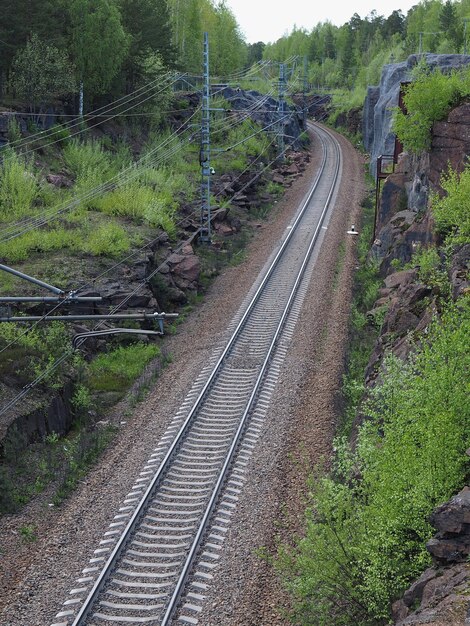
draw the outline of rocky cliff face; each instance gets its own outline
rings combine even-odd
[[[384,181],[377,213],[374,241],[371,250],[371,255],[380,261],[381,275],[386,276],[390,271],[393,259],[397,259],[402,263],[408,262],[416,248],[420,245],[425,246],[435,242],[432,215],[427,209],[430,192],[441,193],[440,180],[442,175],[450,167],[459,172],[463,170],[470,152],[470,104],[463,104],[452,110],[445,121],[436,123],[433,128],[431,148],[430,152],[419,157],[411,156],[406,153],[400,154],[396,170]]]
[[[470,488],[466,487],[448,502],[437,508],[432,515],[430,521],[437,531],[436,535],[428,542],[427,548],[433,558],[434,564],[429,568],[411,585],[402,598],[393,605],[393,615],[396,626],[409,626],[438,623],[457,626],[466,623],[467,607],[470,600],[470,569],[467,561],[470,553]]]
[[[363,122],[363,131],[364,145],[371,156],[370,163],[370,172],[374,177],[376,172],[376,160],[381,155],[393,155],[395,144],[395,136],[391,129],[392,122],[393,108],[398,106],[401,83],[411,81],[412,71],[420,61],[424,60],[430,68],[438,67],[448,72],[457,67],[470,63],[470,55],[450,55],[424,54],[422,55],[412,55],[404,62],[386,65],[384,66],[379,87],[369,87],[364,105]]]
[[[429,206],[430,192],[441,193],[440,178],[449,165],[458,172],[463,170],[470,152],[470,104],[465,103],[451,111],[446,120],[435,124],[432,133],[432,147],[429,153],[417,158],[405,153],[401,154],[395,171],[384,181],[376,220],[375,239],[369,254],[379,262],[384,285],[370,315],[371,320],[382,307],[386,309],[384,322],[366,371],[366,385],[371,387],[375,384],[386,349],[401,358],[406,358],[413,348],[413,341],[424,332],[438,306],[439,287],[420,281],[418,267],[395,271],[395,259],[401,264],[408,263],[417,247],[438,243]],[[396,626],[427,624],[454,626],[470,623],[469,567],[467,562],[470,551],[470,488],[466,487],[456,496],[435,510],[430,520],[438,533],[426,545],[434,562],[394,605],[393,614]],[[393,70],[386,66],[381,88],[390,87],[391,91],[388,96],[378,95],[376,90],[370,89],[369,110],[364,113],[370,124],[371,108],[375,109],[374,121],[382,125],[378,134],[369,126],[365,133],[365,140],[376,154],[389,149],[391,140],[384,107],[385,100],[390,103],[397,95],[397,84],[406,74],[409,63]],[[455,300],[470,289],[470,244],[456,246],[452,252],[446,270],[452,296]],[[451,67],[452,58],[445,57],[445,62]]]

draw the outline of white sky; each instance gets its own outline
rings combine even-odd
[[[378,15],[388,16],[395,10],[401,9],[404,15],[414,5],[418,4],[420,0],[357,0],[350,2],[343,0],[226,0],[226,4],[232,11],[246,38],[247,43],[255,43],[261,40],[265,43],[274,42],[285,34],[292,31],[294,25],[298,28],[304,28],[309,31],[316,25],[321,22],[329,21],[336,26],[340,26],[349,20],[355,12],[363,19],[375,9]]]

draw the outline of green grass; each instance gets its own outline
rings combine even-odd
[[[90,364],[88,368],[88,386],[93,391],[121,391],[128,388],[131,384],[143,371],[146,365],[154,358],[160,354],[159,348],[153,344],[134,344],[126,347],[121,346],[109,352],[98,355]]]
[[[96,256],[118,257],[129,250],[131,245],[131,240],[126,231],[122,226],[109,220],[90,221],[82,217],[76,226],[72,223],[66,226],[56,225],[51,225],[45,230],[32,230],[12,240],[0,243],[0,256],[10,262],[18,262],[27,260],[33,255],[53,252],[60,250],[67,251],[71,254],[85,253]]]

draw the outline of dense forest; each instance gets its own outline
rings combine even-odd
[[[31,106],[37,106],[56,96],[73,95],[78,108],[78,93],[82,85],[87,110],[100,98],[115,98],[128,93],[159,77],[168,67],[187,73],[201,74],[203,32],[209,32],[211,75],[227,76],[262,60],[280,62],[299,56],[308,61],[308,81],[312,86],[358,90],[362,97],[366,85],[378,83],[382,65],[394,60],[399,61],[416,52],[461,53],[467,50],[467,17],[470,13],[470,1],[426,0],[417,4],[404,15],[399,9],[384,17],[375,11],[364,17],[355,14],[339,28],[328,22],[313,24],[311,30],[294,28],[289,34],[274,42],[246,43],[228,2],[207,0],[77,0],[17,1],[7,0],[3,5],[3,17],[0,27],[0,58],[1,94],[7,102],[27,102]]]

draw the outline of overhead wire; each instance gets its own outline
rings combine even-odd
[[[10,402],[7,406],[0,410],[0,416],[5,412],[15,404],[35,386],[36,386],[47,376],[53,371],[65,360],[70,356],[72,352],[67,351],[53,364],[47,368],[44,372],[22,390],[18,396]],[[147,284],[150,279],[168,262],[166,258],[156,269],[151,272],[151,274],[144,279],[141,284],[118,305],[112,309],[111,315],[118,310],[128,302],[129,298],[137,292],[143,285]],[[266,130],[283,119],[289,116],[289,113],[281,118],[281,120],[277,120],[271,124],[267,125],[263,128],[233,145],[228,147],[225,151],[232,149],[245,141],[258,134],[264,130]],[[249,185],[254,181],[249,181],[243,188],[234,194],[233,198],[240,194]],[[265,171],[272,164],[273,160],[264,167],[260,174],[258,172],[255,178],[258,178],[264,170]],[[265,150],[275,141],[276,137],[274,137],[268,145],[264,148]],[[62,306],[62,302],[46,315],[50,315],[58,306]],[[182,242],[178,249],[180,249],[185,244]],[[153,242],[150,242],[143,247],[147,247]],[[185,216],[182,221],[186,220],[189,216]],[[283,151],[284,152],[289,148],[286,146]],[[96,328],[100,328],[99,327],[102,323],[101,321]],[[114,267],[123,263],[125,261],[122,261]],[[256,160],[262,156],[259,154]],[[157,241],[158,237],[153,240],[153,241]],[[256,106],[252,107],[256,110]],[[126,258],[136,255],[134,254]],[[252,166],[253,162],[249,165]],[[279,158],[279,154],[276,158]],[[96,278],[92,282],[97,280]],[[244,171],[249,168],[247,167]],[[243,175],[241,173],[239,176]]]
[[[131,165],[125,170],[120,172],[110,179],[101,185],[89,191],[77,200],[72,201],[61,207],[53,207],[48,213],[48,219],[42,214],[40,218],[34,217],[26,219],[11,225],[9,228],[3,230],[3,235],[0,241],[4,242],[21,235],[39,225],[43,225],[55,216],[74,208],[82,202],[90,199],[97,194],[107,190],[107,184],[113,185],[119,181],[119,178],[123,176],[124,171],[134,172],[136,167],[142,163],[146,165],[149,160],[150,152],[139,161]],[[163,141],[161,145],[157,146],[153,152],[161,148],[168,142],[172,140],[174,136],[178,136],[190,120],[197,113],[197,109],[193,115],[186,120],[179,129]],[[22,226],[22,230],[18,232],[13,232],[13,228]],[[173,153],[162,155],[162,158],[169,158]],[[135,175],[130,178],[136,178]]]
[[[107,191],[120,181],[126,169],[113,177],[101,185],[93,189],[88,191],[77,199],[70,202],[66,205],[58,208],[54,207],[45,215],[43,214],[39,217],[30,218],[12,225],[4,231],[0,241],[3,243],[12,239],[20,236],[33,229],[44,225],[56,217],[79,206],[81,203],[89,201]],[[147,167],[151,165],[155,166],[157,162],[145,162],[149,155],[145,155],[141,160],[127,168],[130,173],[125,180],[126,183],[140,175],[135,169],[140,165]],[[263,97],[259,102],[255,102],[245,113],[245,119],[249,117],[259,107],[272,95],[270,94]],[[227,123],[224,121],[220,127],[213,129],[217,132],[226,132],[237,123],[244,120],[237,119],[233,124]],[[174,152],[170,152],[162,155],[162,159],[168,158],[174,154]],[[197,111],[185,121],[181,128],[194,117]],[[168,142],[178,133],[180,129],[168,138]],[[13,231],[14,227],[21,227],[21,230]],[[164,140],[156,149],[166,144]],[[177,146],[176,150],[181,149]]]
[[[94,124],[88,125],[84,128],[80,128],[71,134],[66,138],[69,139],[95,128],[104,122],[101,120]],[[153,93],[151,93],[137,103],[120,112],[122,114],[136,107],[141,105],[163,91],[163,87],[161,90]],[[63,141],[63,136],[54,141],[48,142],[42,146],[31,148],[22,152],[23,156],[35,151],[41,147],[47,146],[49,147]],[[118,114],[108,116],[106,122],[116,118]],[[82,122],[78,122],[72,126],[75,127],[80,126]],[[56,131],[56,135],[62,133],[63,128]],[[170,86],[168,84],[164,87]]]
[[[21,390],[19,394],[0,409],[0,416],[15,405],[43,380],[51,374],[67,359],[74,354],[75,349],[68,349],[53,363],[48,366],[43,372]],[[168,256],[131,292],[118,304],[110,310],[110,316],[119,310],[148,283],[150,279],[158,273],[168,262]],[[257,175],[232,196],[232,199],[241,193],[273,163],[275,159],[266,165],[261,172]],[[178,253],[187,243],[183,241],[171,254]],[[100,321],[95,326],[93,330],[96,330],[102,326],[104,322]],[[35,326],[45,319],[46,315],[40,320],[34,323]],[[0,350],[0,353],[7,349],[8,346]],[[55,310],[62,305],[58,305],[53,309]],[[10,346],[16,342],[10,342]],[[32,329],[28,329],[25,333],[30,331]],[[75,290],[79,291],[82,287]],[[241,173],[237,178],[241,177]]]
[[[31,230],[45,224],[58,215],[73,209],[80,205],[83,202],[89,201],[97,195],[109,190],[108,185],[113,185],[117,183],[118,179],[122,174],[121,172],[105,183],[88,192],[83,196],[71,202],[67,205],[61,208],[55,208],[50,211],[47,217],[43,215],[39,218],[31,218],[10,226],[10,229],[4,232],[0,242],[5,242],[22,235]],[[246,111],[245,117],[249,117],[251,113],[270,97],[271,93],[258,102],[254,103],[250,109]],[[214,129],[224,132],[233,126],[233,125],[224,123],[220,129]],[[135,178],[135,168],[138,163],[130,166],[128,169],[134,171],[134,175],[129,178]],[[21,231],[12,232],[13,226],[21,226]],[[187,121],[192,119],[193,115]],[[238,124],[241,121],[237,120]]]
[[[29,136],[9,143],[0,148],[10,147],[19,148],[39,139],[47,139],[55,135],[82,125],[83,121],[97,117],[101,117],[109,112],[138,98],[143,94],[159,87],[162,87],[152,95],[157,95],[178,79],[170,80],[171,73],[168,73],[166,78],[161,77],[122,97],[110,103],[83,115],[82,117],[76,115],[71,117],[76,121],[72,124],[66,124],[60,125],[60,128],[55,128],[45,129]],[[41,118],[44,114],[30,114]],[[170,83],[162,86],[162,81]],[[143,102],[139,101],[135,106],[138,106]],[[21,112],[17,115],[23,115]],[[53,145],[49,143],[46,145]]]
[[[15,223],[4,229],[0,239],[0,243],[6,242],[47,223],[53,219],[68,212],[106,192],[115,187],[115,185],[129,182],[140,176],[142,168],[153,166],[168,159],[181,149],[180,143],[176,144],[165,152],[158,152],[180,137],[183,133],[189,131],[186,127],[189,121],[200,111],[199,107],[182,125],[179,129],[167,137],[163,141],[134,163],[119,172],[103,183],[84,193],[73,200],[57,207],[53,207],[39,216],[33,216]]]
[[[124,259],[107,270],[84,285],[81,286],[70,291],[70,293],[75,293],[92,284],[99,278],[114,270],[120,265],[121,265],[127,260],[138,254],[144,249],[151,245],[161,237],[161,234],[152,240]],[[275,138],[272,138],[268,145],[264,147],[260,154],[236,177],[232,183],[239,179],[262,155],[275,140]],[[39,323],[61,306],[63,306],[71,298],[65,298],[41,319],[33,325],[36,325]],[[195,214],[195,211],[188,216],[184,216],[176,225],[179,225]],[[1,352],[11,345],[10,343],[7,347],[0,351]],[[215,197],[218,197],[223,192],[221,192]]]
[[[30,391],[51,374],[65,361],[74,354],[75,349],[69,348],[40,374],[32,381],[27,385],[13,398],[3,407],[0,410],[0,416],[4,414],[11,408],[27,395]],[[155,275],[167,264],[168,260],[166,258],[162,263],[149,274],[140,285],[133,290],[124,300],[113,308],[110,313],[112,315],[121,308]],[[177,253],[186,245],[183,241],[172,254]],[[95,325],[94,330],[96,330],[103,325],[103,320]],[[265,171],[275,160],[265,166],[262,171]],[[242,189],[244,190],[253,181],[249,181]],[[234,197],[242,192],[240,189],[234,196]],[[83,344],[79,342],[78,347]],[[259,177],[259,172],[255,177]],[[285,146],[284,151],[288,149]],[[280,156],[278,155],[276,159]]]
[[[36,321],[21,334],[17,336],[15,340],[10,341],[7,345],[0,349],[0,354],[19,341],[23,337],[47,318],[52,316],[59,308],[71,302],[72,298],[71,294],[75,294],[90,286],[94,285],[99,279],[114,271],[125,263],[130,259],[138,255],[144,250],[148,248],[162,238],[162,232],[159,235],[128,255],[87,282],[68,290],[70,295],[63,298],[51,309],[41,317],[41,319]],[[259,159],[269,146],[263,148],[262,152],[231,182],[234,183]],[[200,211],[197,209],[185,216],[174,225],[179,226],[188,219],[197,214]],[[220,191],[214,198],[218,198],[224,192]],[[168,260],[164,260],[159,267],[161,268]],[[236,197],[239,192],[238,192],[232,197]],[[270,143],[271,144],[275,141],[272,139]]]

